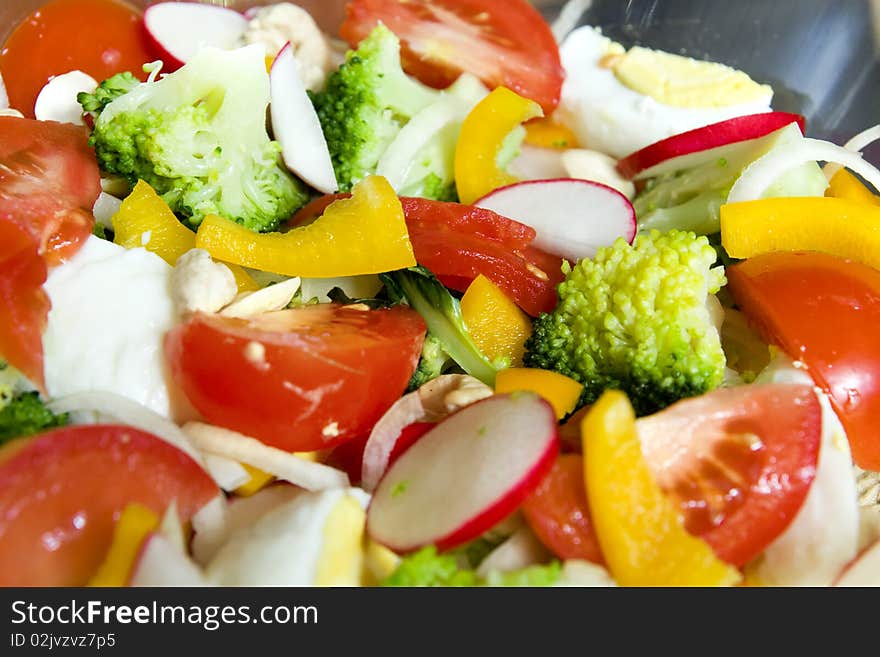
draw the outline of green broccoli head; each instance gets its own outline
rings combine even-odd
[[[106,172],[123,175],[132,185],[140,179],[151,185],[178,215],[195,228],[207,214],[217,214],[257,231],[273,230],[308,200],[306,187],[289,174],[280,159],[280,144],[270,140],[266,130],[266,110],[269,100],[269,86],[262,49],[253,46],[227,52],[206,48],[179,70],[153,82],[139,83],[101,107],[95,95],[82,99],[84,107],[99,110],[90,143],[94,146],[100,166]]]
[[[135,88],[140,82],[131,72],[124,72],[115,75],[101,82],[93,93],[81,92],[77,95],[77,102],[88,112],[99,113],[112,101]]]
[[[0,408],[0,444],[13,439],[33,435],[49,429],[65,425],[68,421],[68,415],[54,415],[42,402],[37,392],[25,392],[9,398]]]
[[[429,88],[406,75],[401,68],[399,39],[387,28],[380,23],[356,50],[349,52],[343,65],[331,75],[323,92],[312,96],[330,151],[340,190],[349,191],[353,185],[374,171],[382,155],[409,119],[440,97],[440,92]]]
[[[726,283],[723,267],[715,267],[716,253],[705,237],[681,231],[653,232],[639,235],[631,246],[620,238],[613,246],[600,249],[594,260],[580,260],[559,287],[559,304],[552,313],[541,315],[534,323],[533,333],[526,343],[525,365],[553,370],[574,378],[585,385],[581,403],[593,403],[605,389],[620,389],[628,394],[638,415],[653,413],[684,397],[696,396],[721,385],[726,361],[711,310],[712,296]]]

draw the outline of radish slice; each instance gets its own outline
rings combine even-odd
[[[854,560],[841,574],[835,583],[836,587],[880,587],[880,541],[877,541]]]
[[[558,450],[557,424],[551,405],[532,393],[518,393],[509,395],[497,395],[473,404],[450,416],[412,446],[390,467],[377,488],[368,511],[367,526],[370,537],[397,552],[406,552],[435,543],[440,550],[452,548],[481,535],[513,512],[550,469]]]
[[[226,429],[197,422],[190,422],[183,426],[183,431],[199,449],[207,453],[221,455],[252,466],[308,490],[320,490],[347,487],[349,483],[348,477],[344,472],[319,463],[312,462],[295,455],[276,448],[270,447],[255,439]]]
[[[194,557],[202,564],[200,553],[214,553],[222,543],[227,535],[228,515],[227,509],[228,505],[225,495],[220,494],[194,514],[191,519],[194,535],[192,543]]]
[[[620,160],[617,165],[621,174],[630,179],[644,179],[705,164],[725,157],[725,150],[735,144],[761,138],[791,123],[798,123],[803,133],[805,122],[803,116],[782,112],[767,112],[737,117],[675,135],[650,145]]]
[[[275,139],[282,145],[282,156],[287,167],[314,188],[325,194],[335,193],[338,187],[327,143],[318,117],[299,75],[293,50],[289,42],[280,51],[273,62],[270,70],[271,120]]]
[[[875,189],[880,190],[880,171],[866,161],[858,154],[826,141],[806,138],[781,144],[748,166],[734,184],[728,196],[728,203],[740,202],[760,199],[771,185],[781,176],[800,165],[816,161],[836,162],[852,170],[867,180]]]
[[[617,190],[597,182],[575,179],[550,180],[521,182],[495,190],[475,203],[477,207],[485,208],[534,228],[537,233],[534,246],[572,261],[594,257],[599,248],[612,245],[617,238],[622,238],[631,243],[635,236],[637,228],[636,214],[630,201]]]
[[[53,77],[41,90],[35,102],[34,111],[35,118],[42,121],[54,121],[79,125],[85,125],[82,117],[83,111],[82,107],[77,101],[77,95],[81,92],[93,92],[98,85],[96,80],[82,71],[76,70]]]
[[[160,533],[152,533],[146,540],[142,548],[132,574],[130,585],[136,587],[195,587],[208,585],[199,567],[184,553],[178,549]]]
[[[361,485],[364,490],[371,492],[375,489],[386,470],[404,429],[416,422],[438,422],[453,412],[464,406],[493,395],[492,389],[472,377],[465,375],[450,374],[437,377],[415,391],[405,395],[396,402],[392,406],[373,427],[364,449],[362,466]],[[456,391],[467,391],[463,398],[456,399],[454,394],[450,399],[450,394]]]
[[[161,534],[174,546],[181,552],[186,552],[186,545],[187,541],[184,535],[184,528],[179,516],[176,500],[172,500],[171,504],[168,506],[157,531]]]
[[[876,125],[856,135],[843,145],[844,148],[851,151],[860,153],[867,146],[880,139],[880,125]],[[839,164],[831,162],[825,166],[824,172],[829,181],[843,167]]]
[[[163,2],[148,7],[144,14],[144,24],[148,38],[162,54],[166,65],[170,72],[186,63],[203,47],[209,46],[227,50],[235,48],[247,27],[248,21],[243,15],[233,10],[213,5],[185,2]]]

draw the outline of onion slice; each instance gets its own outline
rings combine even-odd
[[[342,471],[322,464],[309,461],[298,456],[266,445],[258,440],[230,430],[198,422],[190,422],[183,426],[183,431],[199,449],[207,453],[223,456],[252,466],[303,488],[313,491],[345,487],[349,486],[348,476]]]
[[[880,123],[857,134],[844,144],[843,148],[855,152],[861,153],[862,150],[880,138]],[[842,167],[839,163],[831,162],[825,166],[823,171],[829,181]]]
[[[781,144],[748,166],[734,184],[729,194],[727,202],[733,203],[760,199],[769,187],[782,175],[800,165],[813,161],[822,161],[838,163],[860,175],[876,189],[880,190],[880,171],[866,161],[858,154],[829,142],[808,138]]]

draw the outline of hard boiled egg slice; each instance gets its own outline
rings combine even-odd
[[[744,73],[723,65],[639,47],[627,51],[592,27],[582,27],[571,33],[560,48],[561,58],[566,74],[558,116],[577,136],[581,146],[620,158],[669,136],[737,116],[769,111],[773,92],[769,86],[756,83]]]
[[[262,516],[253,524],[234,531],[207,566],[207,577],[213,583],[225,586],[357,586],[361,581],[363,562],[363,539],[365,520],[366,493],[352,488],[313,492],[300,491],[293,499]]]
[[[52,303],[43,340],[46,385],[50,397],[61,397],[81,392],[96,391],[112,392],[133,400],[164,416],[180,421],[191,417],[192,412],[168,375],[163,350],[163,336],[178,321],[169,290],[172,268],[156,255],[141,248],[129,250],[91,235],[79,252],[68,262],[52,270],[44,287]]]

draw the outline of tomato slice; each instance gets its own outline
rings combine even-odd
[[[822,253],[789,253],[777,252],[751,258],[728,269],[728,288],[743,311],[767,341],[778,345],[792,358],[804,362],[813,378],[829,395],[847,433],[855,463],[864,469],[880,471],[880,439],[877,428],[880,417],[880,342],[876,330],[880,323],[880,272],[868,266]]]
[[[0,586],[83,586],[102,562],[111,542],[114,525],[122,509],[130,503],[141,503],[161,515],[173,501],[182,520],[186,521],[219,492],[212,478],[190,457],[159,438],[130,427],[103,425],[86,425],[58,429],[24,441],[0,466]]]
[[[561,258],[548,254],[529,245],[536,235],[533,229],[488,210],[454,203],[446,203],[417,198],[402,198],[402,203],[413,248],[418,263],[429,268],[444,284],[463,293],[478,275],[484,275],[508,294],[527,313],[533,316],[553,310],[557,302],[557,286],[564,278]]]
[[[100,176],[94,154],[88,146],[86,130],[71,125],[0,116],[0,355],[38,387],[43,388],[43,359],[41,339],[50,305],[42,287],[47,275],[47,268],[73,255],[91,232],[94,220],[90,211],[100,192]]]
[[[100,81],[120,72],[129,71],[143,79],[142,65],[157,58],[149,52],[140,19],[140,13],[125,3],[112,0],[53,0],[38,9],[17,26],[0,51],[0,70],[7,88],[10,105],[32,119],[36,96],[51,77],[79,69]]]
[[[758,384],[716,390],[699,397],[684,400],[656,414],[637,420],[637,428],[644,455],[661,488],[680,503],[688,532],[704,539],[721,559],[735,566],[742,566],[758,555],[787,528],[801,507],[815,477],[821,439],[821,407],[813,389],[810,385]]]
[[[168,333],[165,348],[173,376],[195,407],[208,421],[257,438],[270,445],[293,452],[327,448],[364,435],[403,393],[418,361],[427,327],[419,314],[405,306],[372,311],[356,305],[322,304],[274,312],[246,320],[198,313]]]
[[[564,76],[557,44],[550,28],[539,12],[525,0],[354,0],[347,5],[347,18],[341,28],[341,34],[353,47],[363,40],[380,21],[401,38],[403,69],[427,84],[440,88],[448,86],[463,72],[473,73],[491,88],[504,86],[539,103],[548,114],[558,105]]]
[[[560,559],[583,559],[602,565],[604,561],[591,518],[584,483],[583,458],[578,454],[563,454],[558,456],[553,468],[522,505],[522,512],[527,522],[541,542]]]

